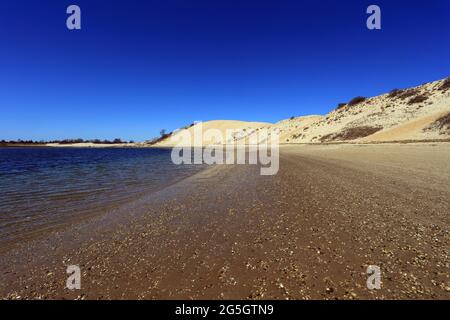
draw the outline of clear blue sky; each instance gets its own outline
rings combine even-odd
[[[407,87],[450,76],[450,0],[341,1],[187,0],[134,1],[58,0],[0,0],[0,139],[117,138],[143,140],[157,135],[162,128],[172,130],[196,120],[232,119],[274,122],[294,115],[323,114],[356,95],[372,96],[400,87]],[[376,3],[382,8],[382,31],[369,31],[366,27],[366,7]],[[66,7],[71,4],[80,5],[82,12],[82,31],[69,31],[66,27]]]

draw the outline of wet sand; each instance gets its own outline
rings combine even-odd
[[[450,144],[291,146],[281,147],[280,170],[276,176],[261,176],[259,166],[241,165],[212,167],[169,187],[103,215],[7,248],[0,250],[0,297],[42,299],[370,299],[450,299],[450,237],[448,228],[450,220]],[[66,265],[79,265],[82,273],[81,290],[66,290]],[[380,290],[368,290],[366,286],[368,264],[381,267],[382,286]]]

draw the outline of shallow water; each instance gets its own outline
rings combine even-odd
[[[144,194],[160,189],[184,178],[202,169],[202,166],[188,165],[174,165],[171,161],[169,149],[109,148],[100,149],[92,148],[0,148],[0,240],[11,240],[44,229],[53,227],[86,214],[103,211]]]

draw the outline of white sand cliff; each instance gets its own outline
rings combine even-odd
[[[246,142],[261,129],[266,128],[278,129],[280,133],[280,143],[296,143],[373,142],[450,140],[450,78],[407,89],[394,90],[389,93],[370,98],[358,99],[342,105],[324,116],[317,115],[298,117],[284,120],[274,124],[255,122],[232,121],[222,120],[210,121],[202,123],[204,133],[207,129],[217,129],[224,135],[226,130],[242,130]],[[193,133],[196,126],[191,126],[178,131],[173,135],[154,144],[152,146],[165,147],[176,145],[174,138],[185,130]],[[203,141],[203,145],[211,144],[213,141]],[[229,143],[233,141],[225,141]]]

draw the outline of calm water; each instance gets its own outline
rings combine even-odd
[[[93,212],[107,208],[155,190],[193,174],[202,168],[198,166],[174,165],[170,158],[170,150],[154,149],[111,148],[105,149],[79,148],[0,148],[0,240],[10,240],[44,228],[51,227],[82,214]]]

